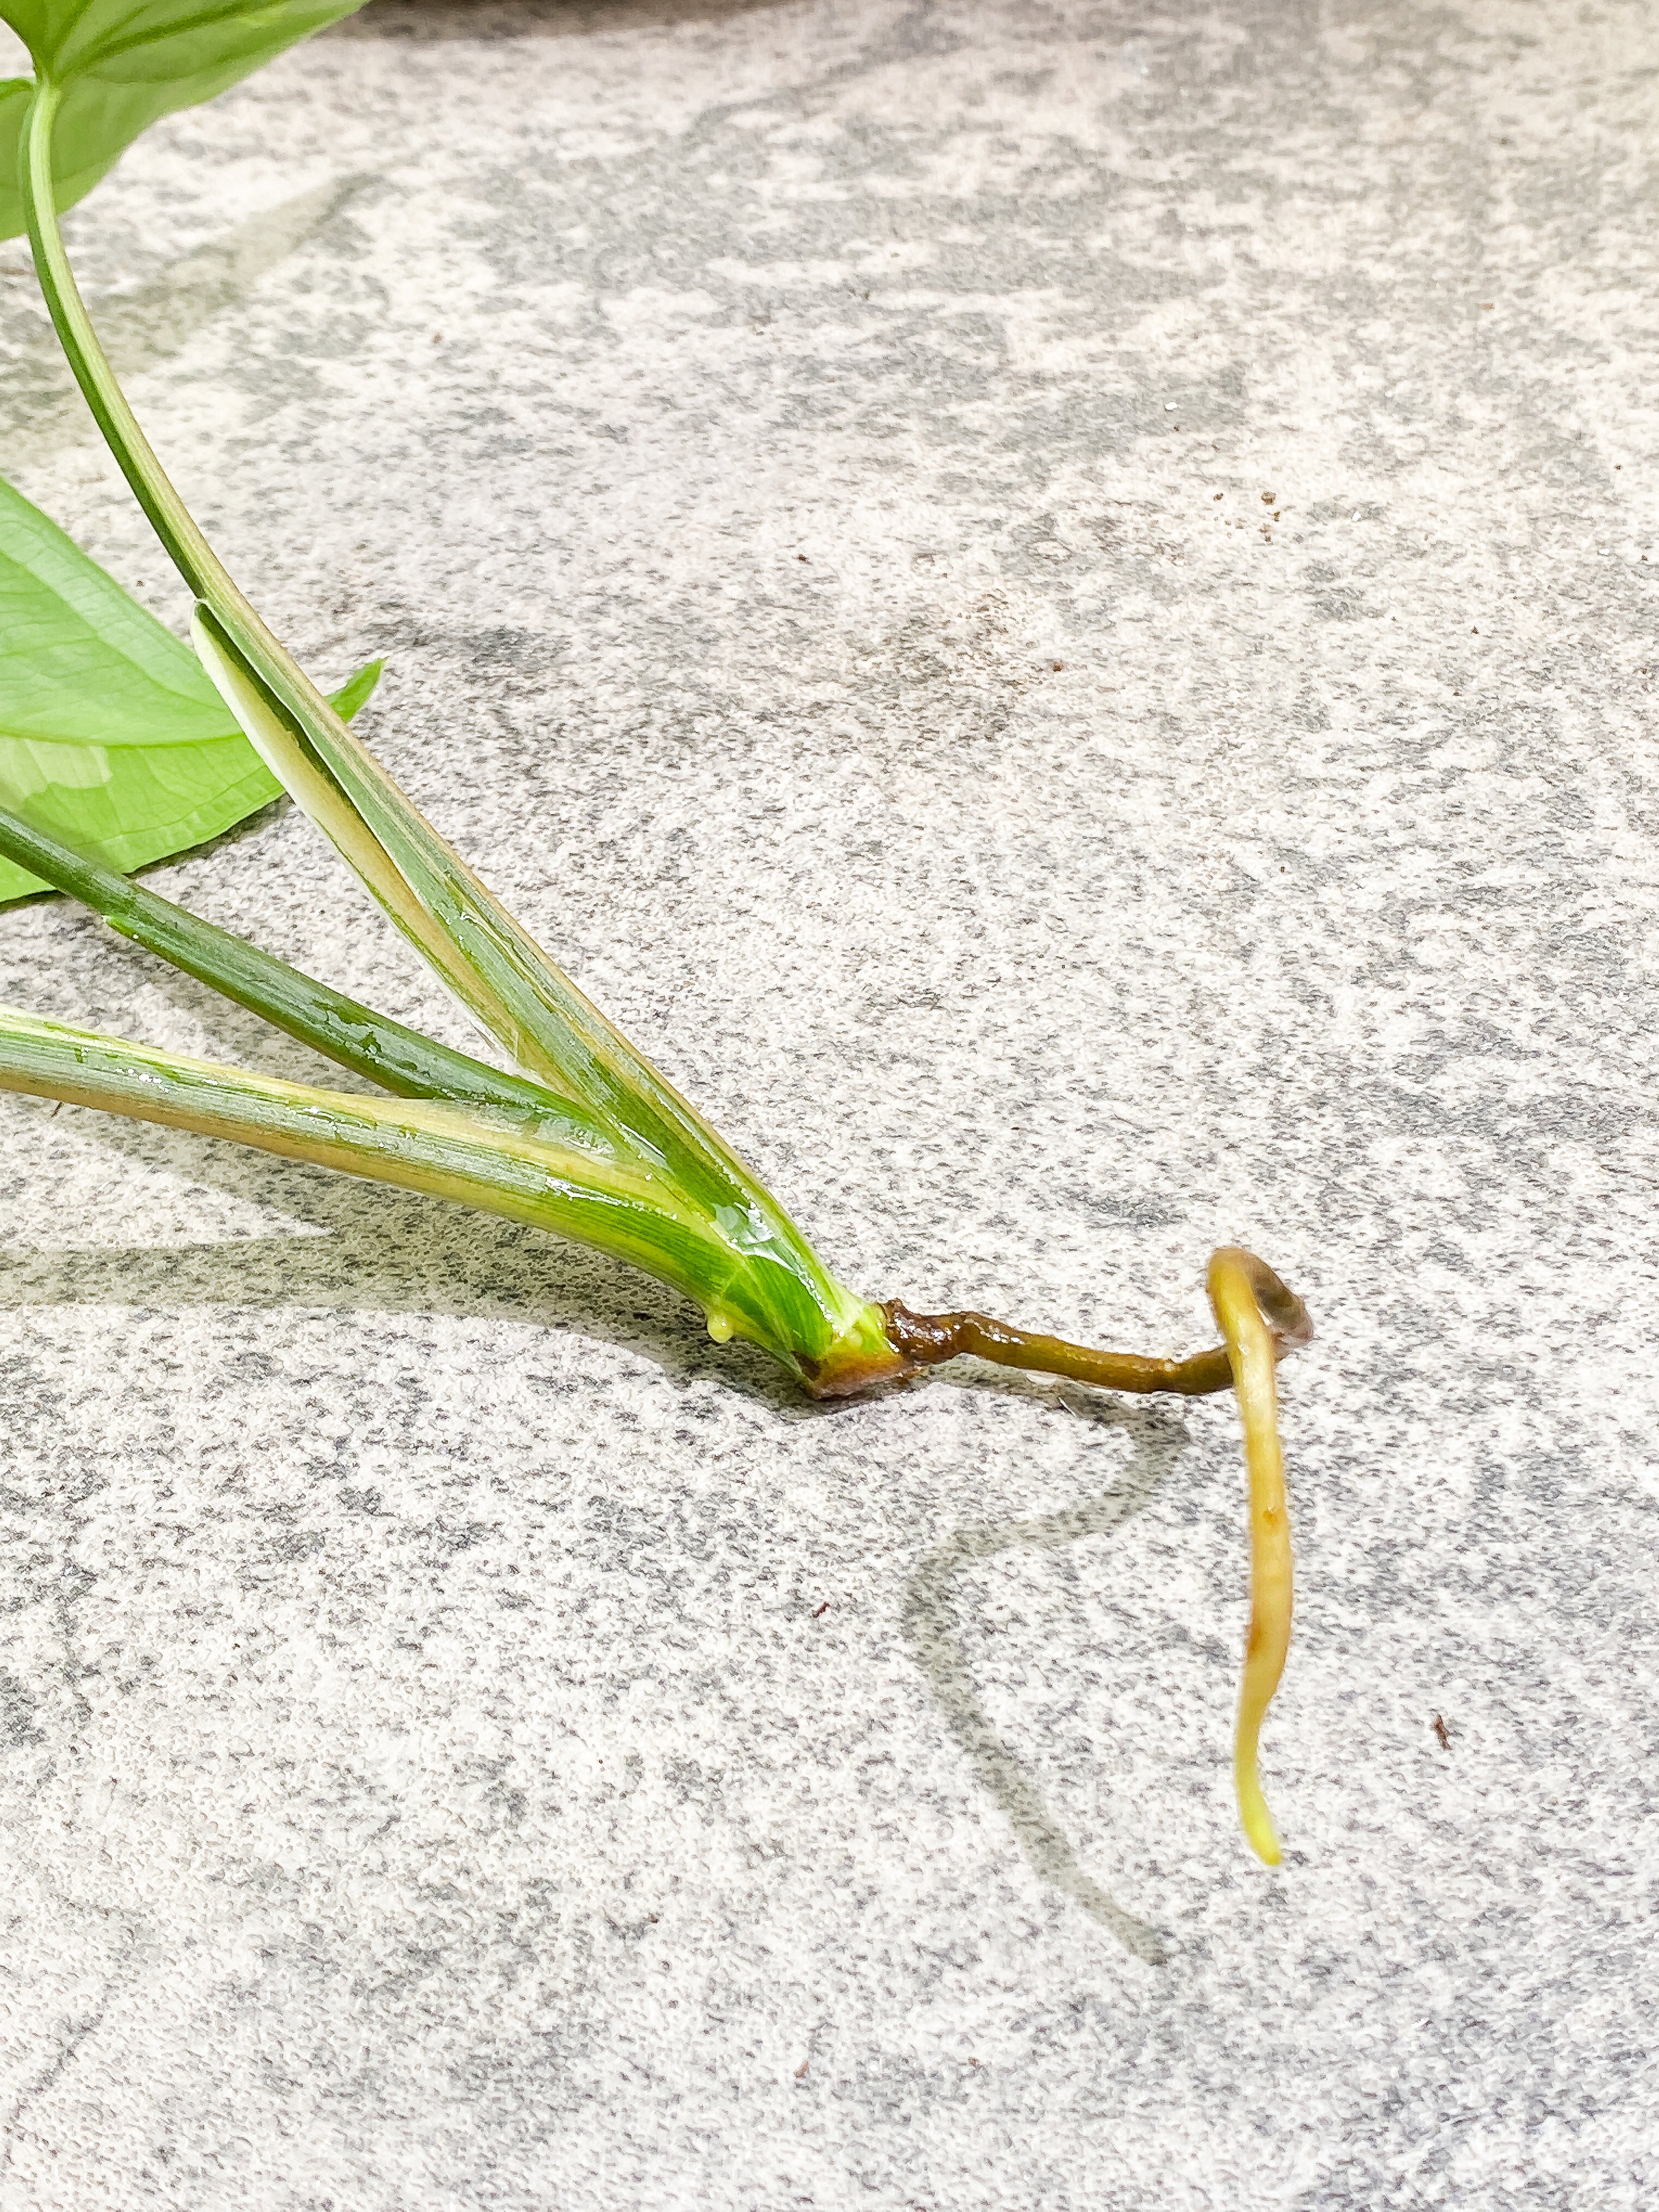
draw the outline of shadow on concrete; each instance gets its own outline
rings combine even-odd
[[[309,1221],[309,1231],[194,1244],[8,1251],[0,1267],[0,1298],[9,1309],[71,1306],[155,1311],[206,1307],[295,1314],[313,1311],[520,1320],[556,1334],[611,1345],[648,1361],[681,1384],[707,1376],[792,1419],[826,1418],[836,1410],[804,1400],[776,1364],[754,1346],[713,1343],[695,1306],[618,1261],[539,1231],[410,1194],[360,1185],[290,1163],[279,1164],[283,1189],[269,1196]],[[173,1132],[146,1127],[110,1132],[105,1141],[196,1182],[248,1192],[248,1172],[230,1145],[188,1134],[172,1158]]]
[[[370,4],[331,27],[323,35],[333,39],[398,40],[422,43],[465,40],[550,39],[715,23],[789,4],[789,0],[370,0]]]
[[[904,1620],[905,1632],[938,1706],[970,1760],[981,1784],[1007,1818],[1027,1862],[1042,1879],[1067,1895],[1141,1960],[1155,1966],[1167,1962],[1167,1948],[1158,1932],[1121,1906],[1080,1863],[1075,1849],[1021,1762],[994,1727],[974,1682],[962,1632],[963,1580],[970,1569],[1010,1551],[1058,1551],[1086,1538],[1108,1534],[1146,1507],[1185,1444],[1185,1433],[1178,1420],[1158,1409],[1118,1404],[1088,1393],[1067,1394],[1065,1402],[1077,1413],[1128,1431],[1134,1455],[1130,1471],[1099,1496],[1041,1518],[997,1526],[963,1528],[923,1559],[909,1578]]]
[[[508,1318],[613,1346],[648,1361],[678,1383],[708,1378],[793,1420],[833,1419],[859,1401],[813,1404],[755,1346],[714,1345],[690,1302],[608,1255],[441,1201],[349,1180],[301,1164],[277,1162],[282,1203],[305,1224],[296,1233],[185,1245],[7,1252],[0,1292],[9,1308],[83,1306],[154,1311],[204,1306],[294,1313],[309,1310]],[[1185,1427],[1170,1413],[963,1360],[903,1388],[967,1387],[1018,1396],[1126,1431],[1133,1456],[1130,1470],[1099,1496],[1035,1520],[963,1528],[920,1561],[908,1582],[903,1628],[934,1700],[1033,1869],[1150,1966],[1166,1962],[1159,1933],[1122,1907],[1088,1871],[1020,1760],[994,1727],[975,1684],[962,1633],[963,1581],[971,1570],[1011,1551],[1053,1552],[1113,1531],[1146,1507],[1186,1444]],[[155,1166],[246,1195],[246,1154],[228,1142],[98,1115],[100,1139]]]
[[[132,289],[90,301],[98,329],[118,375],[130,380],[177,356],[191,337],[213,318],[246,298],[267,273],[280,264],[340,214],[372,179],[356,174],[293,197],[177,260]],[[22,341],[7,368],[3,394],[0,394],[0,433],[10,469],[37,464],[69,445],[97,441],[98,430],[53,334],[31,290],[27,311],[39,332]]]

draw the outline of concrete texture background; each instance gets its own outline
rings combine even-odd
[[[4,2212],[900,2207],[932,2212],[1643,2206],[1659,2191],[1650,1991],[1655,1912],[1653,1120],[1659,420],[1653,373],[1659,21],[1631,1],[647,0],[599,5],[386,3],[149,137],[72,221],[72,243],[143,414],[230,562],[322,676],[390,653],[369,738],[578,976],[757,1163],[852,1284],[1155,1351],[1207,1340],[1200,1274],[1212,1244],[1249,1241],[1304,1290],[1322,1336],[1285,1375],[1302,1611],[1265,1765],[1289,1860],[1261,1870],[1235,1831],[1227,1754],[1244,1595],[1241,1478],[1228,1407],[1127,1406],[963,1368],[884,1400],[814,1411],[653,1285],[551,1240],[180,1136],[3,1101],[3,1994]],[[294,817],[276,811],[157,884],[398,1014],[466,1033]],[[173,621],[184,607],[80,411],[14,246],[0,250],[0,450],[17,481]],[[317,1063],[54,904],[0,915],[0,998],[219,1057],[306,1073]]]

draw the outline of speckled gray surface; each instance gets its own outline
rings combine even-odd
[[[1248,1239],[1305,1289],[1322,1334],[1286,1378],[1303,1609],[1266,1763],[1290,1858],[1268,1875],[1237,1837],[1226,1759],[1243,1596],[1240,1479],[1227,1407],[1129,1408],[959,1371],[887,1400],[815,1413],[655,1288],[550,1240],[188,1139],[9,1099],[3,1109],[3,2212],[909,2207],[933,2212],[1643,2206],[1659,2191],[1650,1991],[1655,1916],[1653,1045],[1659,855],[1650,700],[1659,547],[1653,359],[1659,24],[1641,5],[817,0],[429,8],[400,0],[155,133],[73,222],[74,246],[158,442],[242,575],[322,675],[390,653],[370,738],[585,983],[751,1153],[853,1283],[1159,1350],[1201,1341],[1206,1250]],[[401,1014],[465,1034],[292,817],[274,814],[160,884]],[[173,619],[183,610],[67,388],[15,246],[0,251],[0,440],[11,474]],[[58,908],[0,916],[0,997],[214,1055],[305,1073],[316,1064]]]

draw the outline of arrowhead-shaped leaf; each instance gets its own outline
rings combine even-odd
[[[131,0],[0,0],[0,16],[27,46],[36,72],[65,88],[53,138],[54,187],[58,210],[67,209],[100,179],[128,144],[161,116],[213,97],[299,40],[356,10],[363,0],[261,0],[204,6],[201,0],[153,0],[135,8]],[[25,223],[17,185],[20,136],[31,87],[27,80],[0,82],[0,238],[21,234]]]
[[[212,838],[281,794],[283,787],[262,763],[203,672],[196,655],[9,484],[0,481],[0,805],[125,872]],[[16,864],[0,860],[0,902],[46,888]],[[348,718],[368,698],[380,673],[378,662],[359,672],[335,701]]]

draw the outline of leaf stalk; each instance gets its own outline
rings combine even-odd
[[[0,855],[100,915],[117,933],[330,1059],[395,1095],[476,1103],[555,1122],[572,1144],[613,1154],[617,1149],[606,1127],[584,1108],[524,1078],[502,1072],[380,1014],[56,840],[23,818],[0,809]]]
[[[121,390],[77,286],[63,241],[52,191],[52,143],[62,92],[43,70],[31,99],[21,147],[21,187],[35,265],[58,337],[103,434],[152,526],[198,603],[193,632],[203,664],[252,743],[436,973],[538,1085],[580,1100],[611,1133],[616,1149],[662,1171],[712,1218],[720,1218],[752,1262],[753,1288],[767,1322],[756,1341],[788,1347],[787,1363],[829,1391],[848,1386],[841,1374],[849,1333],[855,1347],[848,1375],[902,1365],[891,1346],[876,1358],[865,1304],[833,1279],[781,1206],[696,1110],[578,990],[448,846],[356,738],[236,586],[173,486]],[[733,1305],[706,1297],[711,1328],[756,1333]]]

